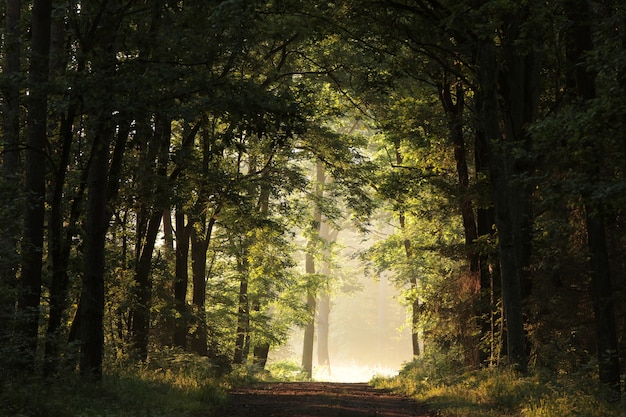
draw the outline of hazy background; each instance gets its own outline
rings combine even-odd
[[[331,298],[331,308],[329,320],[329,339],[330,375],[318,366],[317,355],[317,345],[318,329],[316,324],[314,359],[314,379],[344,382],[368,381],[375,374],[389,375],[397,372],[403,363],[409,361],[412,357],[410,326],[407,322],[406,308],[400,301],[399,292],[384,275],[378,279],[366,275],[362,263],[353,255],[381,236],[371,236],[365,240],[351,231],[342,231],[339,235],[338,244],[341,248],[340,254],[331,274],[338,284]],[[304,329],[295,328],[287,344],[270,351],[269,363],[286,360],[301,364]]]

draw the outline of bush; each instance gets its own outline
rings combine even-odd
[[[269,373],[271,379],[281,381],[305,381],[309,379],[303,368],[294,361],[281,361],[279,362],[271,363],[267,365],[267,369]]]
[[[571,417],[575,416],[596,417],[626,417],[626,401],[610,402],[606,400],[609,396],[599,385],[597,381],[586,374],[562,375],[539,369],[535,369],[527,375],[521,375],[509,368],[496,368],[476,370],[468,370],[446,359],[446,355],[436,354],[414,360],[406,365],[397,376],[389,379],[376,378],[372,381],[377,387],[386,388],[412,396],[436,410],[443,417],[499,417],[504,415],[526,417]]]
[[[51,378],[14,379],[0,387],[0,416],[38,417],[115,416],[194,416],[199,414],[209,416],[226,400],[226,394],[222,381],[213,377],[212,367],[205,358],[173,351],[163,351],[153,356],[149,364],[141,365],[119,362],[107,368],[101,383],[87,383],[74,373],[69,373]]]

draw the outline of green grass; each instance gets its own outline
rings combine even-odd
[[[626,401],[610,402],[605,400],[609,394],[600,387],[597,381],[587,375],[556,375],[540,370],[534,370],[523,376],[509,369],[465,370],[447,363],[443,357],[432,357],[425,359],[416,360],[406,365],[397,377],[388,379],[376,378],[371,382],[377,387],[389,389],[409,395],[426,404],[442,417],[611,417],[626,417]]]
[[[215,378],[210,365],[204,359],[184,354],[173,354],[157,358],[146,365],[138,366],[118,364],[108,368],[101,383],[89,383],[72,373],[47,379],[39,378],[14,378],[5,380],[0,389],[0,416],[27,417],[77,417],[108,416],[167,417],[171,416],[208,417],[215,415],[215,410],[226,400],[226,387],[230,384],[222,379]]]
[[[306,381],[310,380],[300,365],[293,361],[282,361],[278,362],[270,363],[266,366],[267,371],[267,380],[272,381]]]

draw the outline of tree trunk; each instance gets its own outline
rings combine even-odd
[[[310,320],[305,327],[303,344],[302,363],[302,367],[307,377],[311,378],[313,371],[313,354],[315,335],[315,325],[316,303],[316,298],[311,291],[307,295],[307,307],[311,316]],[[307,265],[314,265],[315,262],[307,260]],[[312,255],[306,254],[307,258],[312,258]],[[307,274],[311,273],[309,269],[307,267]]]
[[[317,359],[318,365],[324,369],[330,375],[331,371],[329,349],[329,339],[331,302],[330,295],[327,289],[323,289],[319,295],[317,303],[317,312],[318,310],[317,321],[318,335],[317,339],[318,343],[317,352]],[[325,267],[322,269],[326,269],[326,265]]]
[[[268,178],[267,172],[262,176],[263,180],[260,185],[259,197],[257,206],[259,214],[263,220],[267,220],[269,212],[270,188],[268,184]],[[264,369],[267,362],[270,349],[270,343],[265,338],[259,341],[256,341],[253,350],[254,364],[260,369]],[[256,300],[254,302],[254,309],[257,313],[261,311],[262,296],[258,295]]]
[[[3,218],[13,221],[3,221],[0,227],[0,239],[7,244],[0,257],[0,345],[4,345],[8,338],[14,317],[15,293],[17,286],[17,272],[19,268],[19,258],[17,249],[19,230],[20,208],[18,203],[19,195],[20,160],[19,156],[20,116],[20,85],[19,81],[21,52],[20,47],[20,30],[21,0],[5,0],[5,19],[3,76],[12,82],[7,82],[2,92],[3,96],[2,117],[3,135],[2,174],[4,182],[0,195],[0,201]]]
[[[108,228],[108,221],[106,207],[107,200],[106,195],[102,190],[107,188],[107,181],[110,139],[113,133],[111,128],[100,127],[94,138],[88,180],[88,189],[84,243],[84,263],[82,289],[79,307],[80,320],[79,331],[81,344],[80,367],[81,375],[94,380],[100,380],[102,376],[102,364],[104,349],[103,323],[104,303],[105,234]],[[109,123],[103,121],[102,126],[111,126],[110,115],[105,115]]]
[[[49,58],[51,15],[51,5],[49,1],[34,0],[32,12],[32,35],[31,64],[29,76],[28,124],[27,141],[25,187],[24,228],[22,244],[22,267],[20,291],[18,299],[19,331],[23,338],[23,358],[27,365],[33,365],[37,348],[39,312],[42,278],[45,205],[46,148],[47,144],[47,84],[49,68]]]
[[[175,319],[174,336],[173,345],[183,349],[187,348],[188,321],[187,306],[188,272],[188,266],[191,230],[193,229],[193,224],[185,224],[185,214],[180,204],[177,208],[175,216],[176,230],[176,259],[175,268],[174,301],[177,314]]]
[[[417,295],[419,282],[415,273],[412,273],[409,279],[410,288],[414,298],[411,301],[411,338],[413,357],[419,357],[421,353],[419,331],[420,305],[420,301]],[[406,258],[410,262],[413,256],[411,242],[406,236],[403,239],[403,244],[405,251]],[[398,217],[399,226],[403,234],[406,234],[406,219],[404,211],[401,211]],[[397,143],[395,147],[396,164],[401,165],[403,161],[403,157],[400,151],[399,146]]]
[[[68,271],[72,242],[78,232],[77,224],[83,208],[87,177],[89,170],[89,162],[81,175],[81,181],[75,194],[68,205],[67,200],[66,180],[71,158],[74,135],[73,128],[77,112],[75,92],[71,92],[67,101],[67,110],[56,115],[59,119],[58,135],[61,147],[58,157],[57,168],[54,178],[48,225],[48,243],[52,269],[50,287],[49,313],[44,356],[44,373],[47,377],[55,372],[58,364],[58,356],[61,340],[62,320],[68,306],[67,300],[69,283]],[[51,32],[50,77],[61,77],[65,74],[66,58],[65,38],[66,32],[63,17],[56,17],[53,22]],[[77,63],[77,72],[81,73],[85,67],[83,56]],[[128,136],[128,129],[120,128],[119,134]],[[65,211],[69,204],[69,213]]]
[[[502,322],[500,312],[496,302],[501,298],[499,270],[496,254],[488,253],[489,247],[485,240],[479,254],[480,293],[478,303],[478,310],[489,319],[481,321],[481,332],[483,340],[483,346],[489,347],[480,351],[480,363],[492,366],[498,363],[502,348],[498,334],[503,333],[500,324]],[[476,181],[489,184],[489,147],[485,137],[484,126],[480,123],[476,123],[475,130],[475,155]],[[490,203],[484,202],[477,209],[477,236],[486,240],[493,240],[495,233],[495,227],[494,210]],[[476,114],[480,114],[483,108],[482,97],[477,93],[475,98]]]
[[[411,321],[412,329],[411,338],[413,357],[419,357],[421,353],[419,331],[420,307],[420,301],[417,295],[418,287],[419,283],[416,275],[412,274],[409,280],[410,287],[413,294],[413,299],[411,300]],[[406,256],[409,261],[412,257],[412,249],[410,240],[404,237],[403,242]],[[405,221],[405,216],[402,212],[399,216],[399,223],[400,227],[403,232],[406,230]]]
[[[245,258],[241,260],[240,271],[240,284],[238,304],[238,319],[237,323],[235,348],[233,360],[233,364],[243,364],[247,358],[246,351],[247,337],[249,333],[250,317],[250,307],[248,295],[248,272],[247,261]]]
[[[137,262],[134,281],[136,285],[135,289],[136,295],[135,305],[132,311],[132,328],[133,350],[139,360],[145,362],[148,356],[148,351],[150,327],[150,313],[152,297],[152,282],[151,278],[152,260],[156,239],[158,235],[162,217],[162,210],[155,210],[151,215],[147,222],[147,227]]]
[[[317,340],[318,344],[317,351],[318,365],[324,367],[330,375],[329,337],[331,302],[331,296],[330,292],[332,252],[331,246],[337,239],[339,232],[338,230],[331,230],[331,225],[326,219],[322,219],[322,223],[320,229],[320,237],[323,243],[326,247],[323,251],[323,256],[324,260],[320,269],[320,273],[324,276],[325,285],[320,292],[319,298],[317,303],[318,311],[317,319],[318,329],[318,335]]]
[[[462,219],[469,270],[470,290],[476,292],[470,295],[472,299],[472,315],[467,322],[467,329],[463,337],[463,347],[468,365],[476,367],[482,362],[479,336],[475,336],[475,328],[479,328],[483,325],[481,321],[486,312],[481,310],[480,298],[481,286],[480,276],[479,255],[476,245],[478,234],[472,199],[470,195],[469,174],[466,157],[464,131],[463,133],[464,92],[461,82],[457,80],[454,87],[449,81],[444,79],[440,86],[440,99],[448,119],[448,126],[453,147],[460,192],[459,207]],[[452,92],[453,87],[456,90],[454,96]]]
[[[192,340],[192,348],[195,353],[202,356],[207,356],[207,344],[208,338],[206,316],[206,290],[207,268],[207,253],[215,220],[213,216],[208,222],[205,215],[201,220],[203,227],[198,231],[192,230],[192,252],[193,302],[195,313],[195,318],[197,325]]]
[[[583,191],[583,197],[586,213],[586,221],[591,268],[593,272],[592,279],[592,291],[596,328],[596,338],[600,381],[608,386],[619,395],[621,390],[619,357],[613,294],[609,254],[607,249],[603,202],[593,196],[595,189]],[[567,13],[571,22],[570,31],[570,41],[567,47],[567,57],[574,69],[574,78],[578,100],[582,106],[596,98],[596,74],[587,69],[586,56],[594,47],[589,19],[590,10],[587,2],[583,0],[572,0],[566,2]],[[602,149],[598,141],[586,139],[581,146],[583,152],[589,150],[589,160],[585,167],[587,177],[592,185],[600,182],[603,163]]]
[[[139,230],[137,234],[136,263],[135,278],[136,303],[132,312],[132,325],[133,347],[140,361],[147,361],[150,327],[150,313],[152,298],[152,284],[151,275],[153,254],[162,219],[162,213],[169,204],[168,192],[165,188],[167,180],[167,171],[171,134],[171,121],[157,115],[151,144],[148,144],[147,156],[145,162],[149,167],[154,159],[150,157],[154,153],[156,157],[156,166],[150,169],[155,171],[157,184],[149,184],[148,189],[156,188],[154,196],[145,196],[145,198],[153,198],[152,207],[148,208],[145,206],[138,215]],[[145,233],[143,233],[142,218],[146,220]]]
[[[465,242],[470,272],[473,276],[479,271],[478,253],[475,246],[478,235],[472,200],[469,194],[469,172],[467,164],[466,155],[464,134],[463,130],[464,92],[461,82],[457,81],[454,87],[449,81],[445,80],[439,85],[440,97],[444,111],[448,117],[448,125],[450,136],[454,150],[454,154],[460,190],[459,208],[461,213],[465,237]],[[456,90],[453,97],[452,87]]]
[[[46,336],[44,374],[49,375],[53,373],[56,367],[55,362],[58,350],[59,336],[63,315],[67,307],[67,294],[69,282],[68,267],[70,254],[71,242],[76,232],[76,224],[77,218],[70,213],[67,228],[64,227],[63,197],[73,138],[71,126],[74,119],[74,110],[71,105],[67,115],[61,115],[60,132],[62,146],[60,159],[55,177],[51,203],[48,228],[49,240],[49,249],[52,265],[52,273],[50,285],[49,315]],[[84,194],[84,187],[80,186],[75,202],[82,201]],[[66,236],[63,235],[66,229]]]
[[[305,328],[303,346],[302,363],[302,367],[307,376],[311,379],[313,371],[313,355],[315,335],[316,299],[316,289],[310,288],[307,295],[307,306],[309,310],[310,319]],[[318,160],[316,164],[316,187],[315,192],[317,197],[323,198],[325,177],[323,161]],[[307,252],[305,256],[305,271],[307,275],[312,275],[316,273],[315,262],[313,253],[314,241],[310,240],[307,245]],[[321,230],[322,218],[321,209],[316,205],[313,212],[313,225],[314,231],[319,236]]]
[[[487,143],[494,143],[489,153],[490,181],[495,209],[495,221],[498,228],[502,293],[506,327],[508,356],[508,362],[523,372],[527,367],[527,358],[522,303],[523,297],[529,290],[526,268],[529,258],[529,236],[530,212],[528,187],[519,181],[521,175],[529,172],[528,164],[519,155],[527,151],[529,146],[529,138],[523,127],[527,123],[531,122],[534,115],[535,98],[533,94],[536,74],[534,66],[527,63],[533,62],[534,56],[520,56],[514,51],[515,45],[511,43],[517,38],[518,22],[514,21],[509,27],[510,43],[503,45],[506,67],[510,70],[502,75],[503,97],[507,107],[504,123],[506,127],[506,142],[503,143],[499,127],[500,123],[498,118],[497,63],[495,53],[495,45],[490,40],[482,44],[480,56],[481,85],[483,96],[483,110],[482,115]],[[533,67],[530,72],[526,67]]]

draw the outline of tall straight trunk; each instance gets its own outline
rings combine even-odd
[[[162,212],[154,211],[148,220],[145,235],[137,263],[134,280],[136,285],[135,291],[136,295],[135,305],[132,312],[132,330],[133,346],[134,352],[139,360],[145,362],[148,356],[148,351],[150,327],[150,312],[152,297],[152,282],[151,278],[152,262],[152,257],[162,218]]]
[[[418,295],[417,297],[419,283],[416,274],[412,271],[409,281],[411,292],[415,295],[411,301],[411,338],[413,357],[419,357],[421,353],[419,332],[420,306],[420,301]],[[403,239],[403,244],[407,260],[410,262],[413,256],[413,252],[410,239],[405,236]],[[400,211],[398,218],[399,226],[403,234],[406,234],[406,217],[404,211]],[[396,162],[400,167],[403,162],[403,157],[400,152],[399,145],[396,143],[395,150]]]
[[[317,354],[318,364],[326,369],[329,374],[331,370],[330,364],[329,343],[330,323],[331,301],[331,296],[329,290],[329,282],[331,279],[331,262],[332,256],[330,246],[336,241],[339,231],[331,229],[330,225],[327,221],[323,221],[320,232],[320,237],[327,247],[324,251],[324,260],[320,270],[321,274],[325,277],[326,285],[322,289],[319,295],[317,303],[318,310],[317,321],[318,332],[317,343],[318,341]]]
[[[44,372],[47,376],[54,372],[59,340],[59,332],[61,328],[62,318],[67,306],[67,296],[69,281],[68,271],[71,243],[76,231],[76,224],[77,218],[70,213],[67,229],[64,226],[64,209],[63,198],[73,136],[71,126],[74,120],[74,111],[71,106],[67,115],[61,115],[60,134],[62,146],[60,158],[54,180],[54,187],[50,204],[50,211],[48,227],[49,239],[48,243],[52,266],[52,273],[50,285],[49,318],[46,333],[45,358]],[[79,202],[84,198],[84,186],[80,186],[76,198]],[[67,238],[64,234],[64,230],[67,230]]]
[[[586,213],[586,221],[591,268],[593,272],[592,279],[592,292],[596,329],[596,339],[600,382],[608,386],[619,395],[621,389],[619,356],[613,293],[609,254],[607,247],[604,202],[593,196],[595,189],[583,191],[583,197]],[[591,100],[596,99],[596,74],[586,67],[586,54],[593,50],[593,41],[589,17],[590,12],[588,3],[583,0],[570,0],[566,2],[567,13],[571,23],[569,36],[571,40],[567,46],[567,57],[574,69],[573,76],[575,83],[578,104],[584,107]],[[588,139],[583,142],[582,147],[588,153],[588,161],[584,166],[586,176],[593,185],[602,181],[603,151],[597,140]]]
[[[267,172],[263,176],[263,180],[260,186],[259,198],[257,206],[262,219],[267,219],[269,213],[270,187],[268,183]],[[255,342],[253,351],[254,363],[259,369],[264,369],[267,362],[270,350],[270,343],[266,340],[267,339]],[[261,296],[258,296],[254,301],[254,310],[260,313],[263,301]]]
[[[318,331],[317,342],[317,362],[319,366],[326,370],[329,375],[331,371],[329,345],[330,318],[331,304],[330,292],[327,289],[323,289],[318,296],[317,305],[317,327]],[[322,271],[326,269],[326,265],[324,265]]]
[[[307,307],[309,311],[309,314],[313,316],[305,327],[304,333],[303,346],[302,361],[301,365],[307,377],[311,378],[313,371],[313,355],[315,335],[315,316],[317,307],[316,302],[316,298],[310,290],[307,296]],[[305,263],[312,266],[315,263],[309,260]],[[310,273],[311,269],[307,269],[307,273]],[[308,258],[312,258],[312,255],[307,255]]]
[[[514,17],[508,26],[507,43],[502,45],[505,66],[510,70],[501,74],[502,95],[506,108],[504,120],[506,143],[501,138],[498,101],[498,66],[493,41],[487,40],[481,45],[480,58],[480,77],[483,101],[482,118],[487,143],[493,143],[489,153],[490,183],[493,193],[495,221],[498,229],[502,294],[506,327],[508,358],[509,363],[524,372],[527,368],[527,358],[522,303],[523,298],[530,290],[526,269],[529,260],[530,226],[531,219],[528,186],[520,182],[520,176],[529,173],[530,167],[522,155],[529,150],[530,139],[524,127],[534,119],[536,106],[535,90],[538,76],[535,56],[533,52],[523,55],[516,53],[514,42],[519,33],[519,17]]]
[[[2,109],[3,147],[1,172],[3,183],[0,192],[0,208],[3,218],[14,221],[3,221],[0,227],[0,239],[4,242],[5,246],[0,257],[0,349],[10,342],[11,330],[14,323],[17,283],[17,272],[19,268],[18,241],[21,210],[18,201],[20,186],[20,160],[18,151],[20,136],[20,85],[19,81],[21,52],[20,45],[20,30],[21,0],[5,0],[5,25],[3,59],[2,65],[4,76],[12,82],[6,83],[2,92],[3,98]]]
[[[97,116],[90,161],[84,183],[88,189],[85,216],[82,289],[78,306],[68,337],[68,342],[80,341],[81,349],[79,366],[81,375],[92,380],[100,380],[102,376],[102,364],[104,348],[103,317],[104,313],[104,297],[105,239],[112,213],[110,206],[118,194],[121,174],[121,169],[129,131],[128,126],[117,126],[118,133],[109,165],[109,147],[115,128],[109,112]],[[80,208],[79,200],[74,199],[70,216],[73,219],[78,219]],[[68,239],[72,233],[68,230]]]
[[[72,243],[78,232],[77,224],[83,208],[89,163],[81,174],[80,183],[72,199],[67,198],[66,180],[70,165],[74,135],[73,128],[77,112],[77,99],[74,92],[70,92],[66,111],[62,111],[55,115],[59,120],[58,136],[61,147],[54,177],[48,224],[48,244],[51,261],[51,278],[49,290],[49,312],[44,357],[44,374],[48,376],[54,373],[58,366],[62,331],[62,321],[68,307],[69,276],[68,272]],[[66,28],[63,18],[58,17],[53,20],[51,33],[50,76],[56,78],[64,75],[67,57],[65,43]],[[77,72],[81,73],[85,67],[84,56],[77,64]],[[128,135],[130,129],[121,127],[117,135]]]
[[[107,198],[106,193],[102,191],[108,187],[108,177],[109,145],[113,134],[112,127],[100,127],[94,136],[88,180],[88,193],[87,200],[83,258],[84,263],[81,296],[78,312],[80,321],[79,330],[81,344],[80,367],[81,375],[89,379],[98,380],[102,379],[102,365],[104,349],[103,319],[104,309],[105,234],[108,228],[108,220],[106,208]],[[105,121],[102,126],[111,126]],[[103,117],[107,118],[111,122],[109,115]]]
[[[479,308],[488,319],[481,321],[481,332],[483,339],[483,344],[487,348],[480,351],[480,364],[496,365],[499,360],[499,354],[502,350],[502,343],[498,335],[502,333],[500,310],[496,301],[501,298],[499,270],[496,260],[497,255],[482,251],[479,256],[480,293],[478,302]],[[475,148],[475,161],[477,181],[489,181],[488,154],[488,145],[485,138],[484,127],[477,123],[476,129]],[[483,207],[477,207],[477,231],[478,237],[492,239],[495,234],[494,227],[495,223],[493,207],[483,203]],[[480,113],[482,106],[482,101],[479,95],[476,99],[476,113]]]
[[[180,204],[177,208],[175,216],[176,232],[176,252],[175,271],[174,294],[174,300],[177,316],[175,320],[173,345],[183,349],[187,349],[187,336],[189,327],[187,309],[187,296],[189,276],[188,269],[191,229],[195,226],[185,221],[186,217]]]
[[[196,220],[193,215],[187,213],[182,202],[176,203],[175,220],[175,235],[176,241],[175,258],[174,299],[175,307],[177,314],[174,324],[173,345],[187,350],[187,339],[189,328],[189,316],[187,310],[187,296],[189,280],[189,255],[191,234]],[[200,123],[197,123],[190,133],[186,134],[182,142],[180,152],[185,154],[192,151],[195,137],[200,127]],[[187,168],[183,163],[175,167],[170,177],[173,182],[184,176]]]
[[[421,353],[419,332],[420,312],[420,302],[417,292],[419,283],[416,275],[412,274],[409,279],[410,287],[414,295],[411,301],[411,321],[412,329],[411,338],[413,357],[419,357]],[[406,236],[403,240],[403,244],[406,256],[409,261],[412,259],[412,247],[411,242]],[[406,223],[405,214],[401,213],[399,216],[399,222],[400,228],[404,233],[406,229]]]
[[[192,232],[192,268],[193,288],[192,301],[195,312],[196,327],[192,339],[192,350],[197,354],[203,356],[207,356],[208,352],[208,339],[206,317],[206,290],[207,268],[207,251],[209,246],[213,228],[215,221],[214,215],[207,222],[206,215],[201,220],[203,226],[197,232],[195,228]]]
[[[451,140],[454,150],[454,154],[460,191],[459,207],[462,217],[469,268],[472,275],[476,275],[479,269],[479,264],[478,253],[475,246],[478,235],[472,200],[469,194],[469,173],[466,156],[464,132],[463,131],[464,91],[461,82],[457,81],[453,86],[449,81],[445,80],[439,87],[441,101],[445,112],[448,118],[448,127]],[[455,94],[451,93],[454,87]]]
[[[469,320],[469,331],[463,337],[464,348],[467,364],[476,367],[482,362],[479,336],[475,336],[474,327],[481,327],[481,321],[486,312],[482,310],[479,302],[481,289],[479,255],[476,245],[478,234],[472,199],[470,195],[469,174],[466,156],[465,141],[463,129],[464,91],[460,81],[456,81],[454,86],[448,81],[444,79],[440,86],[440,99],[448,119],[448,128],[453,147],[460,193],[459,204],[465,238],[466,254],[469,266],[470,289],[477,294],[472,294],[472,316]],[[455,93],[451,92],[454,87]]]
[[[213,209],[211,215],[207,215],[207,208],[208,202],[205,196],[196,203],[194,217],[198,219],[198,230],[192,230],[192,270],[193,292],[192,301],[195,312],[196,327],[192,339],[192,350],[199,355],[208,356],[208,328],[206,312],[207,255],[215,223],[221,210],[221,205],[217,204]],[[210,170],[210,164],[213,157],[211,146],[214,142],[206,129],[201,137],[202,151],[202,170],[208,177]],[[188,138],[195,137],[200,127],[200,121],[189,131]]]
[[[148,166],[155,160],[150,157],[153,153],[156,157],[155,167],[151,167],[156,175],[155,196],[145,198],[155,198],[152,208],[144,207],[138,217],[138,223],[146,222],[145,226],[139,226],[138,239],[136,250],[135,288],[136,296],[136,303],[132,310],[132,327],[133,347],[140,361],[146,361],[148,356],[148,350],[150,327],[150,313],[152,298],[152,259],[156,241],[162,220],[162,213],[169,204],[166,191],[167,173],[171,135],[171,121],[157,115],[152,140],[148,145],[147,157],[145,161]],[[151,189],[153,184],[146,188]]]
[[[19,230],[20,208],[18,204],[20,167],[19,149],[20,129],[20,85],[19,81],[21,52],[20,45],[20,30],[21,0],[5,0],[5,19],[3,76],[12,82],[7,82],[2,92],[3,97],[2,118],[3,136],[2,175],[4,182],[0,196],[0,201],[3,217],[14,221],[4,221],[0,227],[0,238],[7,245],[0,258],[0,289],[2,293],[0,301],[0,344],[4,344],[5,332],[10,328],[14,313],[15,298],[14,293],[17,287],[17,273],[19,266],[19,260],[17,249]]]
[[[316,289],[310,288],[307,293],[307,305],[310,316],[309,321],[305,327],[303,344],[302,363],[302,367],[306,375],[311,379],[313,371],[313,355],[315,335],[316,299]],[[315,193],[318,198],[323,198],[325,177],[324,166],[322,161],[318,160],[316,164],[316,184]],[[313,256],[315,242],[310,240],[307,245],[307,251],[305,257],[305,271],[307,275],[312,275],[316,273],[314,254]],[[322,215],[321,208],[316,205],[313,212],[313,223],[314,231],[319,237],[322,221]]]
[[[248,286],[249,282],[248,277],[248,271],[247,260],[244,256],[240,263],[240,284],[237,315],[238,319],[237,323],[236,334],[235,348],[233,360],[233,364],[243,364],[247,358],[246,350],[247,338],[249,333],[250,321],[250,307],[248,291]]]
[[[127,135],[118,135],[111,154],[110,149],[116,131],[126,132],[114,120],[114,100],[112,88],[115,80],[117,62],[115,50],[118,4],[117,0],[112,0],[98,6],[101,20],[97,21],[98,27],[90,31],[93,42],[87,43],[89,48],[99,45],[99,53],[92,55],[91,69],[93,74],[100,77],[100,82],[94,86],[94,94],[100,98],[99,102],[84,101],[89,123],[87,130],[92,138],[90,162],[86,183],[88,188],[85,214],[82,287],[76,318],[70,331],[70,339],[77,337],[80,342],[80,373],[85,378],[98,381],[102,379],[102,371],[104,348],[104,332],[103,327],[104,305],[105,239],[112,213],[110,204],[118,195],[123,156],[126,145]],[[88,53],[90,49],[81,52]]]
[[[37,348],[38,325],[42,278],[45,205],[45,191],[47,128],[47,84],[49,68],[49,58],[51,15],[51,5],[49,1],[35,0],[33,4],[31,63],[29,77],[28,124],[27,139],[25,187],[24,228],[22,244],[22,265],[21,282],[18,300],[18,311],[20,323],[18,328],[23,338],[24,360],[32,364]]]

